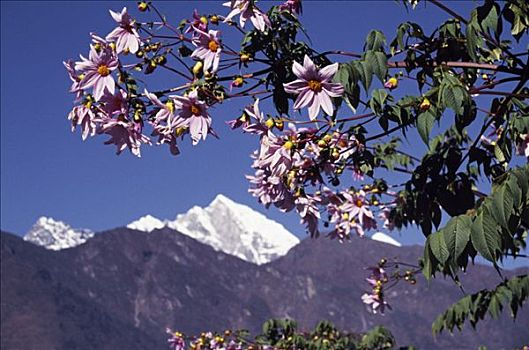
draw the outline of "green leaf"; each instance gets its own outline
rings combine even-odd
[[[492,208],[491,212],[493,216],[500,224],[503,228],[508,228],[509,219],[513,210],[513,200],[512,195],[507,185],[500,187],[494,194],[492,198]]]
[[[417,129],[422,139],[426,145],[429,145],[429,136],[434,124],[436,117],[435,113],[431,110],[427,110],[427,111],[420,113],[417,118]]]
[[[491,0],[486,0],[483,6],[477,7],[478,22],[485,33],[489,32],[490,33],[497,33],[498,25],[498,18],[499,18],[497,5]]]
[[[459,257],[464,251],[470,239],[472,221],[470,217],[466,215],[461,215],[451,219],[442,231],[444,240],[447,247],[452,260],[456,262]]]
[[[443,237],[442,233],[439,231],[429,236],[429,243],[432,253],[435,257],[441,264],[445,264],[450,256],[450,253]]]
[[[463,110],[463,104],[465,97],[467,93],[460,85],[446,84],[441,85],[440,95],[442,103],[445,106],[452,109],[456,114],[461,114]]]
[[[355,70],[363,85],[366,92],[370,91],[369,90],[370,84],[371,86],[373,72],[371,68],[371,65],[367,64],[367,62],[363,61],[354,61],[353,63],[353,67]]]
[[[368,33],[366,40],[366,43],[364,49],[366,51],[372,50],[374,51],[378,51],[383,50],[383,46],[385,45],[386,41],[385,35],[380,31],[376,30],[373,30]]]
[[[386,55],[382,52],[376,51],[367,51],[365,54],[365,59],[366,63],[370,66],[372,72],[378,77],[381,82],[384,82],[387,75],[388,68],[387,67],[387,59]]]
[[[492,217],[487,209],[485,209],[475,219],[471,227],[471,240],[473,245],[480,254],[486,259],[496,264],[496,252],[500,250],[501,238],[498,230],[498,226],[496,222]]]

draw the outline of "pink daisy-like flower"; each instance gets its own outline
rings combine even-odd
[[[219,64],[220,59],[220,55],[222,48],[219,31],[209,30],[207,33],[195,27],[193,28],[198,35],[193,39],[193,44],[198,47],[192,53],[191,57],[203,60],[204,68],[203,66],[204,71],[208,71],[211,68],[212,73],[217,71]]]
[[[175,109],[178,110],[177,117],[173,125],[174,129],[184,127],[188,129],[194,146],[202,139],[205,140],[208,133],[212,133],[211,126],[211,119],[207,112],[207,104],[199,99],[197,90],[193,90],[187,97],[183,96],[174,96],[175,102]]]
[[[113,94],[115,89],[115,81],[111,74],[114,70],[118,68],[118,62],[117,58],[113,52],[106,49],[102,49],[98,52],[94,47],[92,47],[89,54],[89,58],[87,59],[81,55],[81,61],[75,62],[75,70],[84,73],[84,76],[79,83],[79,88],[82,89],[93,87],[93,94],[96,101],[98,101],[104,94],[106,89],[109,93]]]
[[[279,6],[280,9],[284,11],[286,10],[295,15],[299,15],[302,14],[302,5],[301,0],[287,0],[287,1]]]
[[[243,28],[247,20],[250,19],[255,28],[261,32],[265,31],[266,27],[271,27],[270,21],[267,15],[265,14],[255,6],[252,0],[231,0],[231,1],[224,3],[223,6],[230,7],[231,11],[225,18],[224,22],[230,22],[233,17],[240,14],[239,23],[241,28]]]
[[[127,50],[133,54],[137,52],[141,43],[140,37],[135,27],[134,28],[135,22],[130,16],[127,11],[125,6],[120,13],[115,12],[111,10],[109,11],[114,20],[120,25],[116,28],[106,36],[106,40],[116,42],[116,50],[118,54]]]
[[[76,100],[80,99],[80,98],[83,94],[83,89],[80,88],[80,83],[82,79],[83,76],[79,74],[75,71],[74,63],[70,60],[66,61],[63,61],[63,65],[64,65],[72,82],[72,84],[69,91],[76,94]]]
[[[338,67],[338,63],[331,64],[319,70],[306,54],[304,58],[303,66],[296,62],[293,63],[292,71],[299,78],[283,86],[287,93],[297,94],[298,96],[294,104],[294,109],[300,109],[306,106],[309,108],[309,119],[314,120],[317,116],[321,107],[327,115],[332,115],[334,111],[334,106],[331,97],[338,97],[342,95],[344,91],[342,84],[332,82],[333,77],[337,71]]]
[[[81,126],[82,134],[82,139],[85,140],[89,136],[94,136],[96,131],[96,123],[95,121],[96,117],[95,113],[91,110],[89,101],[88,103],[75,106],[69,114],[67,119],[71,121],[71,129],[73,133],[77,126]]]
[[[141,144],[150,144],[149,138],[141,133],[142,131],[141,123],[131,122],[128,121],[123,118],[114,119],[114,118],[103,117],[101,121],[102,122],[101,127],[98,133],[103,134],[107,134],[111,136],[110,139],[104,142],[106,144],[114,144],[117,148],[116,154],[121,154],[128,147],[132,154],[138,157],[141,157],[140,148]]]

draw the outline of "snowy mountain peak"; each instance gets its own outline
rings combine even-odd
[[[165,222],[151,215],[146,215],[135,221],[134,221],[127,225],[127,228],[133,229],[146,232],[150,232],[156,229],[158,229],[163,228],[166,224]]]
[[[63,222],[47,217],[40,217],[32,227],[26,234],[23,239],[25,240],[52,250],[59,250],[74,247],[84,243],[95,234],[91,231],[86,229],[75,229]]]
[[[389,244],[400,247],[402,244],[393,238],[386,234],[382,232],[375,232],[371,237],[371,239],[377,241]]]
[[[285,227],[260,213],[244,205],[238,203],[219,193],[208,206],[203,208],[196,205],[183,214],[179,214],[174,221],[167,220],[163,221],[148,215],[131,223],[126,227],[147,232],[166,226],[191,237],[218,250],[256,264],[264,264],[284,255],[294,246],[299,243],[299,239],[288,231]]]

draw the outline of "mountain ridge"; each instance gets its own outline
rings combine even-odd
[[[206,330],[222,331],[227,328],[245,328],[257,334],[263,321],[272,317],[291,317],[296,319],[302,329],[309,329],[319,320],[328,319],[342,329],[360,332],[381,324],[391,330],[401,345],[412,344],[424,349],[473,349],[482,344],[494,349],[511,348],[529,340],[529,336],[522,329],[529,321],[526,309],[520,312],[520,318],[515,324],[504,314],[500,320],[479,322],[477,334],[465,328],[462,334],[451,336],[444,334],[433,340],[429,327],[434,317],[462,295],[452,282],[437,277],[430,288],[420,275],[416,286],[402,284],[392,290],[387,298],[394,308],[384,316],[372,315],[360,301],[361,294],[367,290],[365,267],[375,263],[382,257],[414,261],[423,252],[420,246],[397,247],[371,240],[355,238],[343,243],[328,239],[304,240],[285,255],[267,264],[255,265],[219,251],[192,238],[166,227],[149,233],[123,228],[102,232],[80,246],[55,252],[38,247],[17,237],[2,233],[2,335],[2,349],[115,349],[117,343],[128,349],[166,349],[164,329],[168,326],[189,334],[196,334]],[[492,285],[497,275],[493,268],[474,265],[471,273],[461,278],[469,293]],[[524,269],[505,274],[528,272]],[[33,334],[44,334],[41,340]]]

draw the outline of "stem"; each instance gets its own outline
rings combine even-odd
[[[440,66],[444,66],[456,68],[474,68],[479,69],[496,71],[520,75],[523,75],[524,70],[517,68],[510,68],[503,66],[485,63],[465,62],[444,62],[440,64],[431,61],[430,65],[434,67]],[[409,64],[405,61],[397,61],[395,62],[388,62],[387,65],[390,68],[409,68]]]

